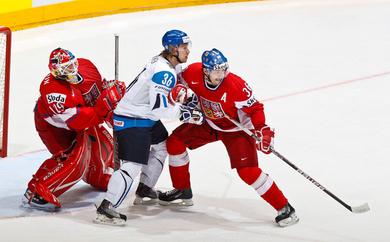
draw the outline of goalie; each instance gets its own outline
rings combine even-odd
[[[94,64],[87,59],[77,58],[69,51],[61,48],[51,51],[49,63],[50,73],[43,80],[40,86],[40,95],[34,110],[35,127],[42,141],[53,156],[45,160],[28,184],[27,189],[22,200],[23,204],[35,208],[60,208],[61,204],[58,197],[70,188],[81,179],[97,189],[106,190],[109,179],[113,171],[114,164],[113,157],[113,140],[111,134],[101,125],[105,122],[112,123],[112,111],[125,93],[125,86],[123,82],[117,81],[107,81],[103,79]]]

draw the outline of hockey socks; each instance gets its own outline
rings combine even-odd
[[[265,173],[258,167],[245,167],[237,169],[237,171],[241,179],[249,185],[253,187],[260,196],[273,207],[278,211],[284,207],[287,203],[287,200],[276,184],[269,175]]]

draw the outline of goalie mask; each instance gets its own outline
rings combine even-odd
[[[214,48],[213,49],[209,51],[205,51],[202,55],[202,63],[203,71],[205,76],[205,80],[206,86],[210,89],[214,90],[217,89],[222,82],[229,73],[229,67],[227,59],[220,51]]]
[[[57,79],[65,80],[66,81],[72,84],[76,84],[80,82],[81,81],[77,78],[78,68],[78,62],[75,56],[69,51],[61,48],[56,48],[58,49],[53,50],[50,55],[49,66],[50,71],[53,76]]]

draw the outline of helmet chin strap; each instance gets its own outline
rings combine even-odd
[[[184,62],[180,60],[179,55],[171,55],[176,58],[176,59],[180,64],[184,63]]]
[[[205,84],[207,88],[211,90],[215,90],[219,87],[223,80],[218,83],[217,85],[213,85],[210,79],[209,75],[208,75],[204,73]]]

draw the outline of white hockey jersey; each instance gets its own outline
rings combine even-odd
[[[161,56],[154,56],[142,71],[129,85],[126,90],[126,93],[119,103],[114,112],[116,115],[136,118],[149,119],[155,121],[162,119],[175,119],[179,117],[179,110],[178,105],[171,105],[168,101],[168,95],[171,89],[176,85],[177,77],[175,69],[166,59]]]

